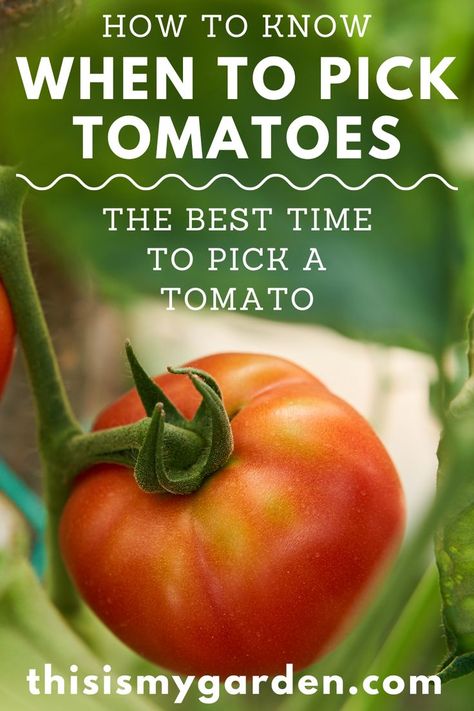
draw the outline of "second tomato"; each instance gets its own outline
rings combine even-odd
[[[7,295],[2,284],[0,282],[0,395],[2,392],[10,370],[14,351],[14,346],[15,332],[13,318]]]

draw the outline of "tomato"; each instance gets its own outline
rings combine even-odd
[[[0,282],[0,395],[3,389],[10,370],[14,351],[14,346],[15,332],[12,313],[6,293],[2,284]]]
[[[188,674],[271,674],[281,671],[288,662],[301,669],[330,649],[347,629],[400,542],[404,524],[403,496],[398,476],[385,449],[367,422],[308,372],[285,360],[264,355],[218,354],[189,364],[210,373],[220,385],[233,432],[234,450],[227,464],[206,480],[197,492],[186,496],[144,493],[137,485],[129,468],[107,464],[99,465],[80,475],[65,508],[61,524],[61,546],[70,574],[87,603],[119,638],[146,658],[175,671]],[[133,423],[145,415],[136,391],[131,391],[105,410],[96,421],[96,429]],[[200,398],[186,377],[166,374],[156,379],[172,402],[190,419],[195,412]]]

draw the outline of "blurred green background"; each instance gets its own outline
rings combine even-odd
[[[360,183],[373,173],[387,172],[402,185],[412,184],[424,173],[439,173],[460,189],[455,193],[431,179],[412,192],[401,192],[385,181],[374,181],[361,192],[348,192],[329,179],[308,192],[295,192],[280,181],[271,181],[257,192],[242,192],[230,181],[220,181],[205,192],[194,193],[172,179],[153,192],[135,192],[127,181],[117,180],[100,192],[87,192],[67,179],[48,192],[31,192],[27,206],[27,227],[34,267],[73,401],[84,422],[127,384],[121,346],[124,335],[132,335],[150,371],[219,349],[266,350],[300,361],[361,410],[377,428],[401,472],[408,498],[411,532],[433,497],[440,403],[466,374],[460,353],[465,318],[474,301],[474,81],[474,4],[469,0],[335,0],[331,2],[189,2],[160,4],[159,12],[241,14],[250,20],[247,38],[204,40],[204,32],[190,21],[180,41],[157,38],[103,41],[100,12],[155,14],[156,3],[90,2],[70,21],[62,11],[67,4],[48,3],[47,18],[21,15],[15,28],[4,9],[18,10],[21,2],[0,5],[0,88],[2,99],[0,127],[0,163],[16,165],[37,184],[47,184],[62,172],[75,172],[93,186],[112,174],[125,172],[147,186],[166,173],[179,173],[199,185],[218,173],[232,173],[245,183],[255,183],[269,173],[283,172],[300,185],[323,173],[336,173],[351,185]],[[251,155],[257,155],[256,131],[249,126],[249,115],[282,114],[284,126],[301,114],[314,114],[326,121],[333,136],[336,115],[363,115],[363,151],[372,145],[368,127],[377,115],[393,114],[399,117],[400,156],[386,164],[372,159],[336,161],[334,145],[317,161],[297,161],[282,146],[271,160],[238,161],[228,156],[212,161],[156,161],[152,156],[128,163],[113,158],[102,139],[97,142],[97,159],[85,162],[80,156],[79,129],[71,126],[72,114],[103,114],[106,123],[123,114],[137,114],[154,127],[160,114],[174,115],[179,126],[190,113],[201,116],[206,145],[221,114],[233,114]],[[25,101],[13,58],[18,55],[40,56],[164,55],[177,58],[191,54],[199,61],[194,101],[103,102],[98,94],[89,102],[79,102],[73,92],[64,102]],[[392,55],[458,57],[445,76],[460,100],[391,102],[374,91],[369,102],[356,102],[352,84],[338,88],[332,103],[317,101],[318,56],[369,57],[373,66]],[[207,287],[310,287],[316,292],[315,306],[310,312],[285,311],[256,313],[265,322],[235,314],[189,313],[183,308],[169,314],[157,298],[161,286]],[[299,81],[289,99],[269,106],[244,82],[240,101],[229,106],[223,99],[222,77],[214,70],[217,55],[248,55],[250,66],[267,54],[282,55],[294,63]],[[0,414],[0,445],[8,463],[38,490],[39,482],[32,421],[22,370],[18,362]],[[256,28],[263,13],[373,14],[365,38],[348,40],[340,30],[332,39],[259,40]],[[269,233],[184,233],[183,206],[273,207],[274,215]],[[372,207],[371,233],[291,233],[281,211],[287,207]],[[289,273],[208,272],[207,247],[289,246]],[[177,217],[173,234],[107,232],[102,207],[171,207]],[[431,673],[445,654],[436,600],[422,634],[393,673]],[[374,708],[471,709],[474,682],[471,677],[447,685],[441,698],[383,697]],[[154,271],[146,247],[187,246],[195,252],[196,264],[190,272]],[[300,272],[301,256],[313,245],[318,247],[327,272]],[[320,708],[342,708],[342,702],[316,697]],[[130,669],[131,660],[123,651],[122,668]],[[321,668],[331,670],[331,658]],[[415,72],[410,83],[416,92]]]

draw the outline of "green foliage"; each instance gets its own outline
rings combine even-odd
[[[433,3],[385,3],[374,7],[361,2],[318,8],[318,12],[373,12],[373,21],[364,40],[330,39],[259,40],[257,29],[262,12],[313,11],[306,3],[288,9],[284,3],[278,8],[261,0],[244,7],[251,28],[247,37],[239,40],[205,40],[203,29],[191,21],[181,40],[149,39],[102,40],[102,23],[92,10],[71,32],[27,46],[27,55],[76,56],[168,55],[176,61],[184,55],[194,55],[198,69],[194,101],[182,101],[174,94],[168,101],[101,101],[98,91],[91,101],[79,101],[75,90],[63,101],[26,101],[14,63],[5,59],[1,92],[6,98],[0,140],[8,160],[22,160],[22,171],[38,184],[47,184],[62,172],[75,172],[91,185],[97,185],[114,173],[126,172],[143,185],[151,185],[165,173],[179,173],[192,183],[202,185],[218,173],[233,173],[245,184],[254,184],[272,172],[284,173],[297,184],[306,185],[322,173],[334,173],[351,185],[361,184],[372,173],[387,172],[402,185],[412,185],[423,173],[440,173],[455,183],[460,181],[444,158],[450,147],[449,122],[454,116],[460,128],[464,117],[460,107],[436,97],[431,101],[389,102],[374,89],[369,102],[354,102],[354,85],[338,87],[333,102],[317,101],[317,71],[319,55],[369,55],[373,63],[392,54],[450,54],[461,46],[464,54],[447,76],[461,98],[471,75],[467,58],[471,35],[464,21],[471,13],[467,4],[459,3],[461,14],[450,19],[449,2],[439,2],[433,15]],[[254,315],[325,324],[353,337],[440,353],[445,345],[461,335],[461,317],[472,294],[473,258],[465,196],[459,198],[438,182],[429,180],[412,192],[402,192],[380,179],[358,192],[349,192],[329,178],[308,192],[297,192],[275,179],[256,192],[245,192],[225,179],[204,192],[194,193],[172,178],[151,192],[138,192],[120,178],[100,192],[87,192],[67,179],[48,192],[35,194],[33,208],[49,246],[62,254],[66,268],[92,267],[104,290],[113,296],[137,293],[158,295],[161,287],[237,287],[239,306],[249,285],[256,288],[265,310]],[[86,161],[80,158],[80,128],[72,126],[71,115],[101,114],[105,125],[124,113],[142,117],[154,131],[160,114],[173,115],[181,128],[187,115],[200,115],[206,147],[222,114],[233,114],[252,159],[239,161],[230,155],[213,160],[155,160],[153,150],[137,162],[115,159],[105,144],[105,130],[97,132],[96,160]],[[259,99],[246,79],[239,102],[225,102],[223,75],[215,69],[217,55],[248,55],[250,67],[267,54],[285,55],[295,66],[298,79],[294,94],[277,104]],[[258,131],[248,123],[250,115],[281,114],[284,128],[296,116],[313,113],[327,122],[332,137],[329,151],[316,161],[297,160],[279,143],[272,160],[258,159]],[[269,232],[185,233],[184,207],[273,207]],[[208,247],[243,247],[254,246],[289,247],[288,272],[208,272]],[[328,207],[335,211],[356,206],[373,207],[372,232],[312,232],[307,225],[301,232],[291,232],[286,207]],[[141,207],[172,207],[174,233],[132,233],[122,229],[108,233],[103,206]],[[397,131],[402,143],[401,155],[387,164],[369,157],[371,121],[382,114],[395,114],[401,119]],[[335,116],[362,113],[363,160],[335,160]],[[156,273],[146,248],[160,246],[193,248],[196,263],[190,271],[176,273],[170,267]],[[284,304],[282,311],[273,311],[265,290],[272,287],[302,287],[313,289],[316,297],[313,309],[301,313]],[[197,1],[181,4],[179,10],[195,17],[203,12],[222,12],[221,4]],[[327,271],[303,271],[311,246],[317,246]],[[226,13],[242,12],[242,5],[226,4]],[[159,12],[176,12],[176,5],[164,4]],[[432,17],[445,19],[442,35]],[[155,5],[139,9],[154,14]],[[284,143],[282,129],[274,139]]]
[[[440,461],[439,482],[441,487],[450,481],[458,482],[456,496],[436,536],[436,552],[443,603],[443,617],[448,647],[448,656],[442,666],[440,675],[445,682],[474,671],[474,482],[472,474],[474,470],[474,313],[469,324],[469,377],[457,397],[451,404],[447,419],[446,430],[440,446]]]

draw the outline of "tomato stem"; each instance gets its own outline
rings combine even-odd
[[[84,433],[73,413],[64,385],[30,266],[22,224],[22,208],[26,191],[11,168],[0,168],[0,276],[7,291],[25,358],[36,409],[38,440],[43,472],[46,505],[48,510],[47,548],[48,558],[47,582],[50,596],[58,608],[72,621],[81,610],[81,603],[74,589],[61,557],[58,540],[59,523],[74,477],[84,469],[100,462],[113,462],[133,467],[138,484],[147,491],[183,494],[196,490],[207,476],[225,464],[232,451],[232,432],[218,386],[208,374],[190,369],[172,371],[178,376],[187,375],[202,397],[202,401],[192,421],[186,420],[142,369],[129,344],[127,352],[134,377],[149,416],[140,422],[100,432]]]
[[[150,428],[151,418],[145,418],[137,422],[123,426],[77,435],[69,441],[70,456],[75,462],[75,469],[83,470],[101,462],[115,463],[130,467],[135,467],[139,453],[143,446]],[[188,429],[183,430],[169,423],[165,423],[165,434],[168,448],[173,450],[175,457],[185,466],[189,466],[195,462],[203,445],[202,438],[196,433]]]
[[[29,263],[21,219],[21,211],[25,193],[23,186],[15,177],[13,169],[0,168],[0,203],[2,207],[2,214],[0,224],[0,265],[1,275],[9,297],[14,315],[16,327],[22,343],[35,400],[42,442],[53,440],[57,443],[59,437],[67,437],[80,429],[74,417],[64,388],[61,376]]]
[[[65,483],[71,464],[64,456],[64,443],[82,431],[74,417],[63,383],[29,263],[21,219],[21,212],[25,194],[22,184],[16,179],[13,169],[1,168],[0,173],[0,201],[2,208],[0,223],[0,273],[11,303],[17,330],[22,344],[36,409],[39,446],[43,468],[46,503],[49,512],[47,537],[49,562],[48,571],[48,581],[51,596],[62,610],[77,606],[78,602],[59,553],[57,535],[60,514],[67,495]]]

